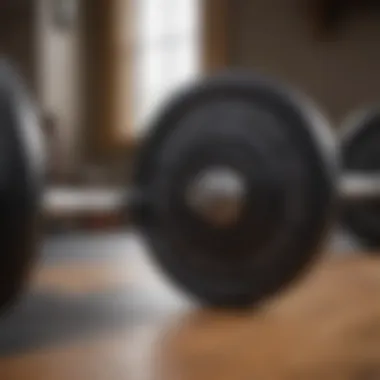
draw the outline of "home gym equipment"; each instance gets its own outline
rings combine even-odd
[[[16,73],[7,64],[0,65],[0,127],[3,138],[0,202],[3,208],[1,226],[3,234],[2,277],[14,285],[0,301],[1,306],[14,296],[34,254],[36,243],[34,232],[38,229],[38,207],[47,215],[67,210],[94,213],[124,209],[132,215],[132,219],[148,241],[152,257],[175,282],[203,303],[222,307],[244,306],[255,304],[287,284],[303,272],[320,250],[320,245],[330,225],[339,191],[348,199],[367,194],[356,185],[356,178],[341,179],[338,170],[337,150],[328,123],[308,99],[271,79],[244,73],[225,74],[202,80],[183,90],[170,100],[158,115],[141,145],[131,183],[124,189],[77,190],[73,189],[60,190],[50,189],[42,194],[43,153],[42,140],[34,110]]]

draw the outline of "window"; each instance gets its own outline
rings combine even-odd
[[[145,132],[151,118],[166,99],[179,87],[197,77],[201,71],[201,21],[200,0],[130,0],[131,2],[120,0],[122,5],[121,13],[122,47],[121,72],[120,101],[121,121],[120,125],[122,134],[126,133],[130,136],[132,127],[132,136],[137,137]],[[123,102],[132,96],[130,108],[124,107]]]

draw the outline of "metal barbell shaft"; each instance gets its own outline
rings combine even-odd
[[[366,174],[358,172],[350,172],[344,174],[341,179],[339,185],[339,191],[341,196],[343,200],[349,201],[371,199],[380,198],[380,176],[376,174]]]
[[[62,215],[76,213],[93,214],[118,212],[129,207],[133,201],[135,195],[131,192],[126,191],[124,187],[116,188],[92,188],[88,189],[84,188],[56,187],[51,187],[44,195],[43,204],[44,212],[48,215]],[[348,201],[376,198],[380,198],[380,176],[350,172],[345,174],[342,177],[339,183],[339,192],[342,199]]]
[[[76,213],[93,214],[119,212],[130,204],[132,195],[123,188],[94,188],[86,189],[63,187],[52,187],[44,194],[43,203],[43,208],[45,213],[50,216]]]

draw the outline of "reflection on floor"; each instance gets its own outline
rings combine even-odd
[[[111,379],[219,380],[232,379],[380,379],[380,261],[367,255],[328,255],[308,276],[258,310],[237,314],[224,314],[199,309],[169,284],[147,257],[145,248],[133,233],[111,235],[58,237],[47,241],[29,290],[12,310],[0,320],[0,379],[50,379],[54,380]],[[355,246],[350,240],[340,235],[333,239],[333,248],[345,253]]]
[[[101,331],[126,326],[132,330],[136,327],[165,319],[169,313],[176,312],[188,305],[182,296],[167,283],[147,256],[144,247],[134,234],[116,234],[114,235],[82,235],[67,237],[57,237],[46,242],[40,262],[35,271],[33,285],[11,312],[0,319],[0,354],[8,355],[73,339]]]

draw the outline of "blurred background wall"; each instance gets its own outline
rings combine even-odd
[[[340,122],[351,109],[380,100],[380,77],[378,73],[380,64],[380,14],[377,2],[359,1],[318,1],[280,0],[238,0],[234,8],[235,28],[233,35],[231,51],[231,64],[247,67],[282,78],[298,87],[314,98],[329,114],[335,122]]]
[[[0,55],[13,63],[25,79],[39,106],[43,121],[43,127],[48,134],[54,136],[54,144],[50,147],[54,157],[55,180],[63,179],[72,173],[80,159],[80,141],[83,124],[81,120],[83,109],[80,81],[81,54],[81,37],[79,17],[73,17],[71,21],[65,24],[64,20],[60,20],[55,9],[63,5],[67,1],[43,0],[3,0],[0,4]]]
[[[36,38],[35,29],[36,25],[35,12],[35,5],[32,1],[18,0],[5,0],[0,2],[0,56],[11,56],[20,68],[29,86],[35,91],[38,85],[36,73],[37,69],[36,52]]]
[[[77,164],[82,159],[82,143],[83,117],[84,109],[82,60],[83,55],[80,2],[69,0],[29,0],[30,4],[34,2],[34,17],[36,21],[35,33],[37,41],[36,58],[37,63],[38,89],[37,93],[42,111],[55,141],[52,148],[52,154],[57,157],[55,169],[63,177],[73,171]]]
[[[337,125],[352,109],[377,101],[380,96],[380,50],[377,45],[380,38],[380,13],[376,1],[301,0],[29,0],[2,0],[0,4],[0,53],[11,57],[20,69],[39,102],[44,118],[44,127],[51,138],[50,148],[53,156],[51,181],[56,182],[114,181],[122,174],[124,179],[142,133],[140,126],[147,109],[160,107],[161,98],[165,99],[179,85],[198,76],[227,67],[243,67],[276,76],[303,90],[319,103]]]

